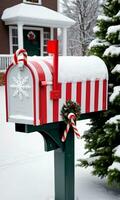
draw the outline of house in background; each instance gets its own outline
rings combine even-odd
[[[0,17],[1,15],[0,24],[0,70],[5,69],[8,65],[14,52],[19,48],[25,48],[27,51],[29,56],[35,55],[40,56],[47,56],[46,47],[47,41],[50,39],[57,39],[57,28],[61,28],[63,32],[63,55],[67,55],[67,29],[76,22],[73,20],[57,12],[57,0],[4,0],[0,0]]]

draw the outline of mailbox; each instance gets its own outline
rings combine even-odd
[[[81,109],[81,113],[87,113],[101,111],[107,109],[107,96],[108,78],[108,74],[106,66],[104,62],[99,58],[95,56],[86,56],[82,57],[78,56],[68,56],[64,57],[61,56],[57,57],[57,48],[51,47],[51,43],[48,46],[48,52],[54,54],[49,57],[27,57],[27,54],[25,50],[18,50],[14,55],[14,60],[12,64],[8,67],[6,74],[6,83],[5,87],[6,95],[6,115],[7,121],[25,124],[40,125],[55,122],[61,121],[61,109],[63,105],[67,100],[71,100],[76,102],[80,105]]]

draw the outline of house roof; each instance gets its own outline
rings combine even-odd
[[[7,25],[12,24],[16,24],[21,23],[24,25],[44,26],[47,27],[53,27],[57,28],[58,27],[62,28],[66,27],[67,28],[74,24],[75,22],[75,21],[68,17],[67,17],[60,13],[47,8],[39,5],[35,5],[31,4],[20,3],[20,4],[13,6],[4,10],[1,19],[6,22],[4,23]]]

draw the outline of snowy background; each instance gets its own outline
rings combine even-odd
[[[10,123],[5,123],[5,106],[4,87],[0,87],[0,200],[54,200],[54,155],[53,151],[46,153],[44,150],[44,142],[42,136],[36,132],[28,134],[16,132],[16,134],[14,130],[14,124]],[[91,175],[91,169],[86,169],[79,167],[75,167],[75,200],[120,200],[120,191],[108,187],[105,180],[101,180]],[[84,141],[75,139],[75,160],[79,159],[84,157]],[[90,127],[87,124],[89,120],[85,120],[77,123],[81,134],[82,135],[84,131]]]

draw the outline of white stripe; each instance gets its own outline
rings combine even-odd
[[[66,84],[64,83],[62,84],[61,85],[61,98],[59,100],[59,108],[58,121],[62,121],[62,119],[61,115],[60,115],[63,104],[66,102]]]
[[[71,100],[75,102],[76,102],[77,90],[77,88],[76,83],[72,83],[72,96]]]
[[[106,80],[106,111],[108,107],[108,80]]]
[[[36,88],[36,125],[39,125],[40,124],[39,115],[39,79],[37,71],[33,64],[31,63],[32,62],[28,63],[31,68],[31,70],[33,71],[35,78],[36,86],[35,90]],[[33,114],[33,119],[34,117],[34,112]]]
[[[100,80],[99,83],[99,90],[98,103],[98,111],[102,110],[103,98],[103,80]]]
[[[86,81],[82,81],[82,88],[81,101],[81,113],[85,113],[86,103]]]
[[[90,112],[94,112],[94,106],[95,98],[94,100],[95,96],[95,81],[90,81]]]
[[[51,82],[52,80],[52,75],[50,71],[48,66],[47,66],[45,62],[40,60],[39,64],[40,64],[43,70],[45,75],[45,79],[47,82]]]
[[[53,122],[53,100],[50,99],[50,93],[52,89],[52,85],[47,85],[46,89],[47,87],[47,98],[46,96],[47,100],[47,123]]]

